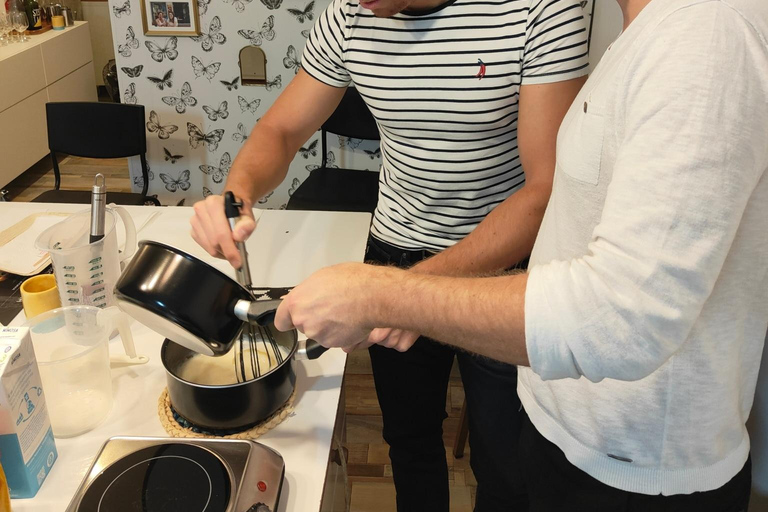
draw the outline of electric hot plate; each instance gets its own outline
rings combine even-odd
[[[278,453],[256,442],[244,440],[113,437],[105,443],[69,505],[68,512],[276,512],[284,473],[283,459]]]

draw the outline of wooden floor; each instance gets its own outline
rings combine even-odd
[[[350,354],[345,378],[347,417],[347,440],[349,452],[348,475],[351,488],[351,512],[396,512],[395,493],[387,446],[382,437],[382,421],[374,386],[368,351],[361,351]],[[464,397],[463,389],[458,371],[455,367],[449,385],[446,407],[449,416],[444,423],[444,440],[446,447],[451,497],[451,512],[471,512],[474,505],[476,482],[469,466],[469,446],[462,459],[454,459],[452,449],[459,422],[459,418]],[[94,176],[98,171],[105,175],[109,190],[116,191],[131,191],[126,159],[96,160],[77,157],[65,157],[59,164],[63,189],[88,189],[92,185]],[[50,160],[46,158],[5,187],[9,192],[9,199],[15,201],[29,201],[43,192],[54,188],[54,179]]]
[[[351,512],[395,512],[395,494],[387,446],[381,435],[382,423],[380,411],[374,387],[368,351],[357,351],[349,355],[345,377],[347,424],[347,440],[349,451],[348,471],[351,488]],[[449,385],[446,407],[449,416],[444,423],[444,439],[447,457],[451,498],[451,512],[471,512],[474,505],[476,482],[469,466],[469,446],[463,458],[455,460],[452,454],[453,443],[458,429],[460,413],[464,398],[464,393],[457,367],[454,366]]]
[[[113,159],[92,159],[77,157],[64,157],[59,162],[62,189],[88,190],[92,186],[96,173],[102,173],[106,178],[108,190],[116,192],[131,192],[127,158]],[[51,162],[49,157],[45,157],[31,168],[4,187],[9,193],[9,201],[30,201],[45,191],[54,190],[54,176]]]

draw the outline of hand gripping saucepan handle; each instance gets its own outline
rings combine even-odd
[[[241,321],[254,323],[263,327],[272,326],[276,310],[282,301],[278,300],[258,301],[239,300],[235,307],[235,314]],[[236,242],[241,260],[241,266],[236,271],[238,282],[250,291],[252,287],[252,283],[247,251],[244,242]],[[295,356],[297,360],[317,358],[328,349],[315,341],[310,339],[299,341],[299,346]],[[229,221],[230,229],[234,230],[235,225],[240,215],[240,209],[244,203],[237,201],[232,191],[226,191],[225,196],[225,213]]]
[[[235,316],[242,321],[249,322],[264,327],[272,327],[276,311],[282,301],[278,299],[273,300],[256,301],[238,300],[234,308]],[[297,360],[308,359],[316,359],[329,349],[319,344],[316,340],[307,339],[298,341],[299,346],[295,356]]]

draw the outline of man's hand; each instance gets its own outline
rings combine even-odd
[[[275,319],[275,325],[281,332],[295,327],[325,347],[355,348],[358,344],[367,342],[372,329],[369,321],[371,309],[375,307],[374,298],[377,289],[390,279],[390,275],[398,270],[357,263],[347,263],[325,268],[315,273],[295,288],[287,295],[278,309]]]
[[[256,227],[250,202],[239,197],[244,203],[241,209],[242,215],[232,231],[224,210],[224,198],[219,195],[211,195],[204,200],[197,202],[194,206],[194,216],[189,220],[192,227],[191,237],[210,254],[215,257],[224,257],[236,268],[240,268],[241,264],[239,253],[235,245],[235,241],[245,241]]]
[[[411,348],[419,337],[419,333],[393,328],[375,328],[368,337],[368,342],[366,347],[358,347],[361,348],[366,348],[371,345],[378,344],[388,348],[394,349],[400,352],[405,352]]]

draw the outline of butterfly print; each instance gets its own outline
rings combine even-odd
[[[380,148],[376,148],[374,151],[364,150],[364,151],[372,160],[376,158],[380,158],[381,157],[381,153]]]
[[[228,101],[222,101],[218,109],[218,110],[210,106],[203,106],[203,110],[208,116],[211,121],[216,121],[219,119],[225,119],[229,116],[228,109]]]
[[[138,65],[132,68],[128,67],[121,67],[121,70],[130,78],[135,78],[139,77],[144,66],[142,65]]]
[[[208,188],[204,186],[202,187],[203,197],[204,198],[206,198],[214,194],[213,193],[209,188]]]
[[[587,0],[581,0],[580,3],[581,8],[584,9],[586,6],[588,2]]]
[[[282,85],[281,80],[281,75],[277,75],[272,81],[267,80],[269,81],[266,82],[265,87],[266,91],[270,91],[274,88],[279,89],[281,89]]]
[[[288,192],[289,196],[292,196],[295,191],[297,190],[301,183],[301,181],[297,178],[293,178],[291,186]]]
[[[335,163],[335,155],[332,150],[327,153],[326,164],[326,168],[339,168]],[[311,164],[306,166],[305,165],[306,170],[311,172],[321,167],[317,164]]]
[[[226,86],[227,90],[230,91],[238,89],[240,77],[236,77],[230,82],[228,82],[224,80],[220,80],[221,83]]]
[[[134,29],[130,25],[127,29],[126,38],[125,44],[118,45],[118,52],[124,57],[130,57],[132,54],[132,49],[138,49],[140,45],[139,40],[135,36]]]
[[[207,146],[209,151],[215,151],[218,147],[219,142],[221,142],[224,133],[224,129],[217,129],[205,134],[195,125],[192,123],[187,123],[187,129],[189,137],[189,143],[191,147],[195,149],[202,143]]]
[[[135,95],[135,83],[130,83],[128,87],[124,92],[123,101],[126,104],[137,104],[137,99]]]
[[[310,34],[311,29],[301,30],[301,34],[304,38],[308,38]]]
[[[219,167],[209,166],[211,165],[200,165],[199,168],[204,174],[210,175],[215,183],[221,183],[229,172],[231,165],[231,158],[228,152],[224,152],[220,161]]]
[[[175,192],[178,190],[187,191],[190,187],[190,172],[191,171],[187,170],[182,171],[177,179],[172,179],[169,175],[162,173],[158,174],[165,185],[166,190],[170,192]]]
[[[262,25],[261,31],[257,32],[253,30],[239,30],[238,34],[248,40],[251,45],[258,46],[262,45],[264,39],[270,41],[274,39],[276,34],[274,30],[274,15],[270,15]]]
[[[140,175],[133,178],[133,182],[135,186],[139,187],[143,187],[144,182],[143,177],[143,175]],[[150,170],[148,165],[148,181],[153,181],[154,179],[154,173]]]
[[[169,96],[162,97],[162,101],[169,106],[174,106],[178,114],[185,113],[187,106],[192,107],[197,106],[197,99],[191,96],[191,87],[189,82],[185,82],[182,87],[181,92],[179,97]]]
[[[171,164],[175,164],[177,160],[181,159],[184,155],[173,155],[168,149],[164,147],[163,149],[165,154],[165,161],[170,161]]]
[[[338,135],[339,145],[342,148],[347,147],[353,150],[359,147],[363,140],[363,139],[349,137],[339,136]]]
[[[246,4],[250,3],[253,0],[222,0],[226,3],[232,3],[238,13],[242,13],[245,9]]]
[[[178,126],[174,125],[161,125],[157,114],[153,109],[150,112],[149,120],[146,124],[147,130],[151,133],[158,132],[158,137],[164,140],[169,138],[171,134],[172,134],[178,130]]]
[[[209,6],[211,2],[211,0],[197,0],[198,6],[199,14],[206,14]]]
[[[258,200],[258,204],[263,204],[267,202],[272,195],[273,195],[274,191],[272,191],[263,197]]]
[[[300,23],[304,23],[305,20],[313,20],[313,16],[314,0],[311,0],[306,6],[303,11],[299,9],[288,8],[287,11],[295,17]]]
[[[287,51],[286,57],[283,58],[283,64],[286,69],[293,69],[295,74],[297,74],[301,61],[300,57],[298,56],[296,51],[293,45],[289,45]]]
[[[268,9],[272,10],[279,9],[282,3],[282,0],[261,0],[261,1]]]
[[[148,76],[147,79],[156,86],[160,90],[164,90],[167,86],[168,88],[172,87],[172,81],[173,69],[171,69],[164,74],[163,78]]]
[[[201,42],[202,49],[207,52],[211,52],[215,44],[223,45],[226,41],[226,36],[220,32],[221,30],[221,22],[219,17],[215,16],[210,23],[209,32],[201,32],[201,36],[192,37],[192,40],[196,42]]]
[[[298,152],[306,159],[308,159],[310,155],[313,156],[317,156],[317,147],[319,140],[317,139],[310,143],[308,147],[301,147]]]
[[[113,12],[116,18],[120,18],[122,14],[131,15],[131,7],[130,0],[125,0],[124,4],[121,7],[113,6]]]
[[[246,110],[254,114],[259,106],[261,101],[260,99],[256,99],[250,102],[249,102],[244,98],[242,96],[238,96],[238,102],[242,113],[246,112]]]
[[[162,62],[165,57],[172,61],[178,57],[178,51],[176,50],[178,42],[178,38],[176,36],[172,36],[167,40],[165,45],[161,47],[157,44],[151,41],[145,41],[145,45],[151,54],[151,58],[157,62]]]
[[[196,79],[204,75],[209,81],[213,79],[220,68],[221,64],[220,62],[215,62],[210,64],[206,66],[196,57],[192,55],[191,60],[193,69]]]
[[[244,142],[248,137],[248,135],[245,130],[243,123],[238,123],[238,131],[232,135],[232,139],[238,142]]]

